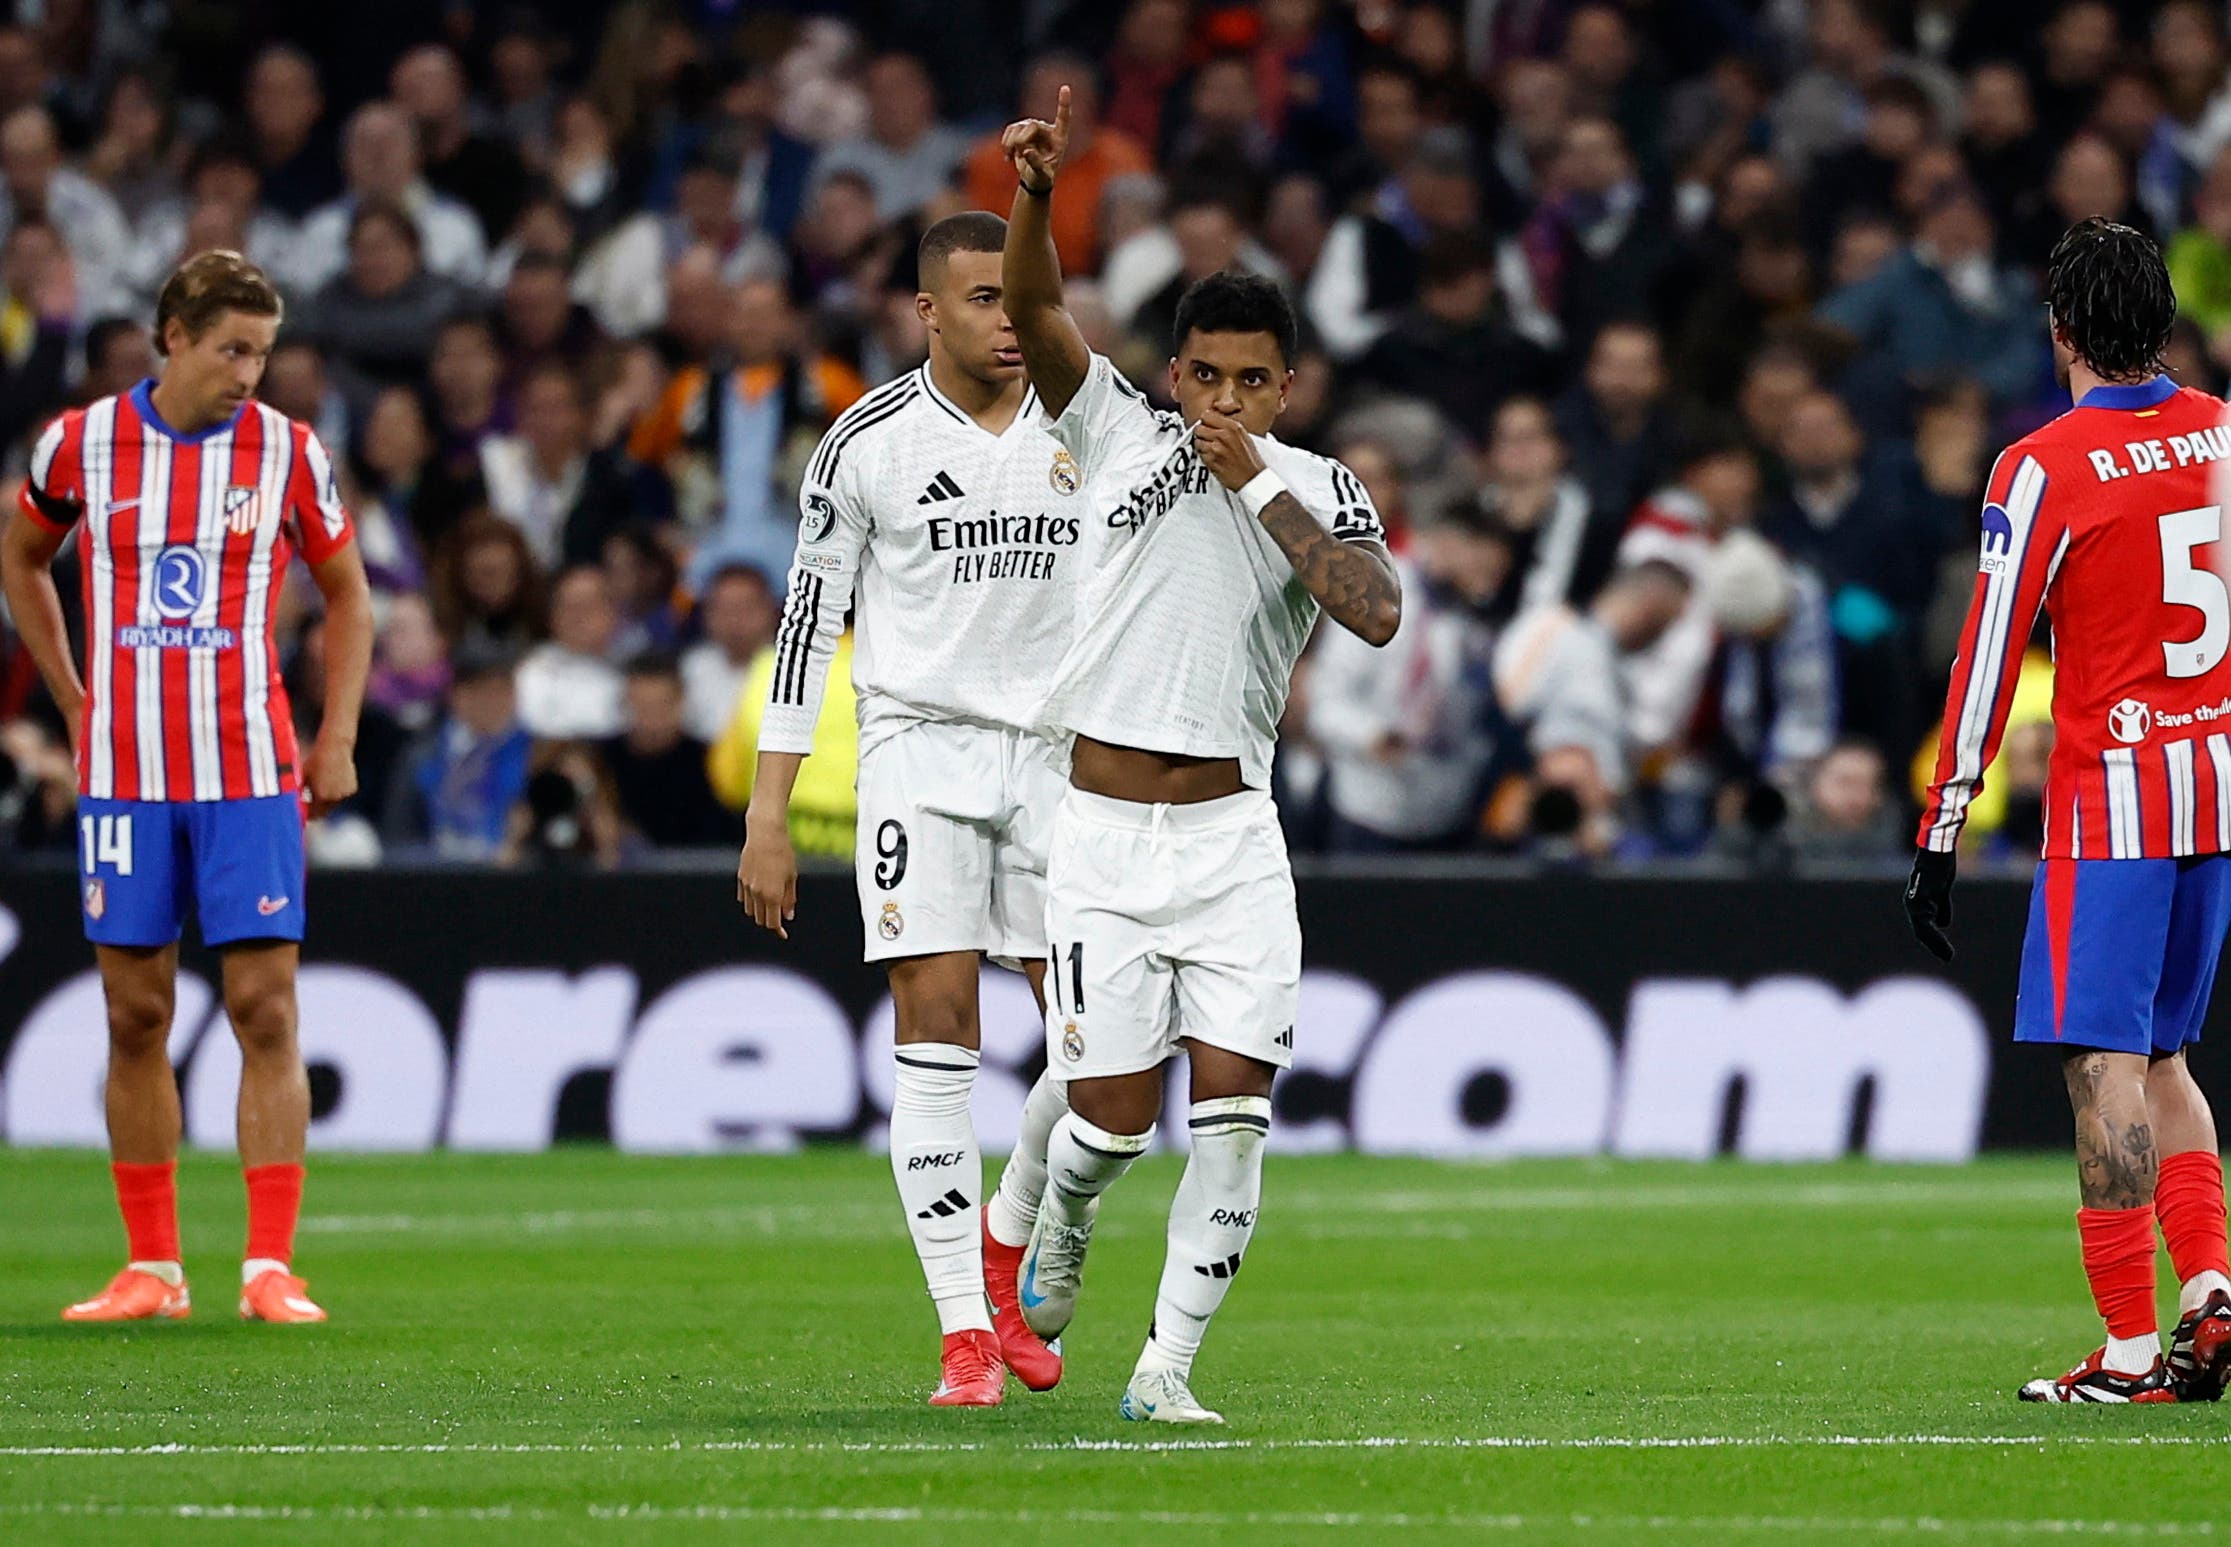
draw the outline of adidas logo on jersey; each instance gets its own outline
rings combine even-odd
[[[925,493],[918,498],[917,503],[925,505],[961,497],[965,492],[948,472],[940,471],[929,485]]]

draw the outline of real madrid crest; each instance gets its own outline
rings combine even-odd
[[[1057,447],[1050,470],[1049,479],[1052,487],[1060,494],[1066,496],[1075,494],[1081,485],[1081,473],[1075,458],[1066,447]]]
[[[1085,1053],[1085,1043],[1074,1020],[1065,1023],[1062,1039],[1062,1050],[1064,1058],[1071,1063],[1081,1062]]]
[[[886,902],[882,908],[878,924],[879,933],[887,940],[897,940],[904,932],[904,919],[896,902]]]

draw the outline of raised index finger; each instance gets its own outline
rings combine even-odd
[[[1054,126],[1060,136],[1065,140],[1069,130],[1071,103],[1071,87],[1065,84],[1058,90]]]

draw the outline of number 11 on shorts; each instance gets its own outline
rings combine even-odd
[[[1082,976],[1082,941],[1072,943],[1068,949],[1070,988],[1074,1003],[1072,1008],[1063,995],[1061,984],[1061,948],[1057,945],[1049,946],[1049,970],[1052,982],[1050,1002],[1057,1013],[1081,1015],[1085,1014],[1085,1000]]]

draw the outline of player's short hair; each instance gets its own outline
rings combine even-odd
[[[920,285],[925,289],[942,277],[943,270],[952,255],[958,252],[997,253],[1003,250],[1007,228],[1006,220],[993,212],[969,211],[948,216],[933,223],[924,233],[917,248],[916,265]]]
[[[1182,351],[1192,333],[1269,333],[1274,337],[1283,363],[1290,367],[1299,351],[1299,326],[1292,304],[1281,286],[1266,277],[1227,269],[1197,281],[1184,291],[1176,307],[1172,340],[1173,351]]]
[[[234,312],[282,319],[285,307],[279,291],[263,270],[236,251],[214,248],[189,258],[166,279],[157,299],[153,344],[157,353],[167,356],[167,327],[172,318],[180,321],[189,339],[199,339],[224,314]]]
[[[2151,238],[2128,226],[2094,216],[2072,226],[2055,245],[2049,258],[2046,285],[2049,310],[2055,328],[2079,359],[2108,382],[2142,380],[2158,372],[2176,318],[2177,303],[2162,254]]]

